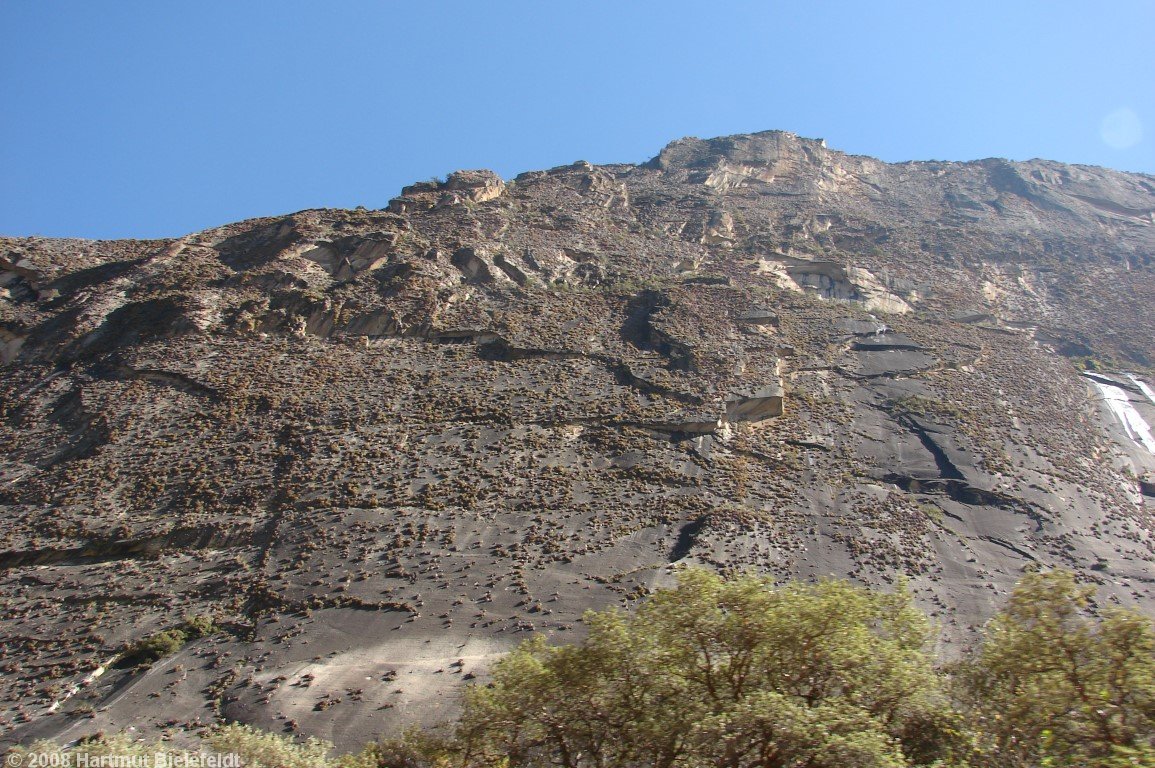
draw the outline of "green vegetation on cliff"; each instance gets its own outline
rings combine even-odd
[[[1155,627],[1140,614],[1120,609],[1092,610],[1094,591],[1063,571],[1026,575],[1003,610],[988,624],[983,640],[960,660],[937,665],[928,650],[934,632],[903,587],[886,594],[835,581],[777,587],[768,579],[750,576],[727,580],[709,571],[687,570],[675,589],[658,592],[633,615],[614,610],[586,615],[590,633],[580,645],[550,645],[539,635],[495,665],[490,683],[469,688],[460,720],[439,732],[419,732],[367,746],[360,754],[326,760],[323,741],[297,742],[237,725],[218,727],[205,738],[212,750],[241,754],[247,765],[411,768],[447,766],[507,768],[608,766],[764,768],[896,768],[907,766],[1022,768],[1041,766],[1155,766]],[[132,742],[115,737],[73,750],[127,750]],[[41,752],[58,748],[41,743],[28,749]]]

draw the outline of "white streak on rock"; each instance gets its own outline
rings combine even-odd
[[[1137,385],[1151,403],[1155,406],[1155,392],[1145,383],[1132,374],[1128,374],[1128,378]]]
[[[71,686],[61,698],[55,701],[48,707],[47,712],[52,713],[56,711],[66,702],[82,690],[81,689],[90,685],[96,680],[103,675],[109,666],[116,661],[119,657],[114,657],[100,666],[99,666],[79,682]]]
[[[1151,428],[1130,402],[1129,397],[1123,389],[1097,380],[1093,380],[1103,395],[1108,405],[1119,420],[1130,438],[1144,447],[1155,456],[1155,436],[1152,435]],[[1150,397],[1149,391],[1144,384],[1145,393]]]

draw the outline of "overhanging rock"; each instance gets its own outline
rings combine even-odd
[[[730,422],[748,421],[755,422],[782,415],[784,390],[778,383],[733,391],[727,398],[725,421]]]

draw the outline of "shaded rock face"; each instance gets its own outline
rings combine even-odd
[[[1151,612],[1155,326],[1155,178],[1041,161],[889,164],[830,151],[820,142],[774,133],[675,142],[643,166],[578,164],[503,180],[478,170],[408,187],[383,210],[318,210],[234,224],[169,241],[0,240],[0,648],[0,734],[67,738],[133,725],[148,732],[227,718],[330,738],[344,746],[453,713],[461,683],[530,633],[576,640],[584,609],[633,604],[687,562],[807,579],[836,575],[883,587],[901,574],[940,624],[948,653],[991,613],[1026,569],[1065,565],[1100,586],[1102,598]],[[208,614],[223,628],[145,671],[109,665],[128,642]]]

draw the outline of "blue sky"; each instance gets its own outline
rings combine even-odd
[[[632,1],[466,2],[197,0],[0,0],[0,234],[107,238],[175,236],[240,219],[317,207],[384,207],[403,185],[462,168],[491,168],[504,176],[574,162],[643,162],[674,138],[781,129],[826,140],[831,148],[893,160],[1044,157],[1155,174],[1155,1],[839,2]]]

